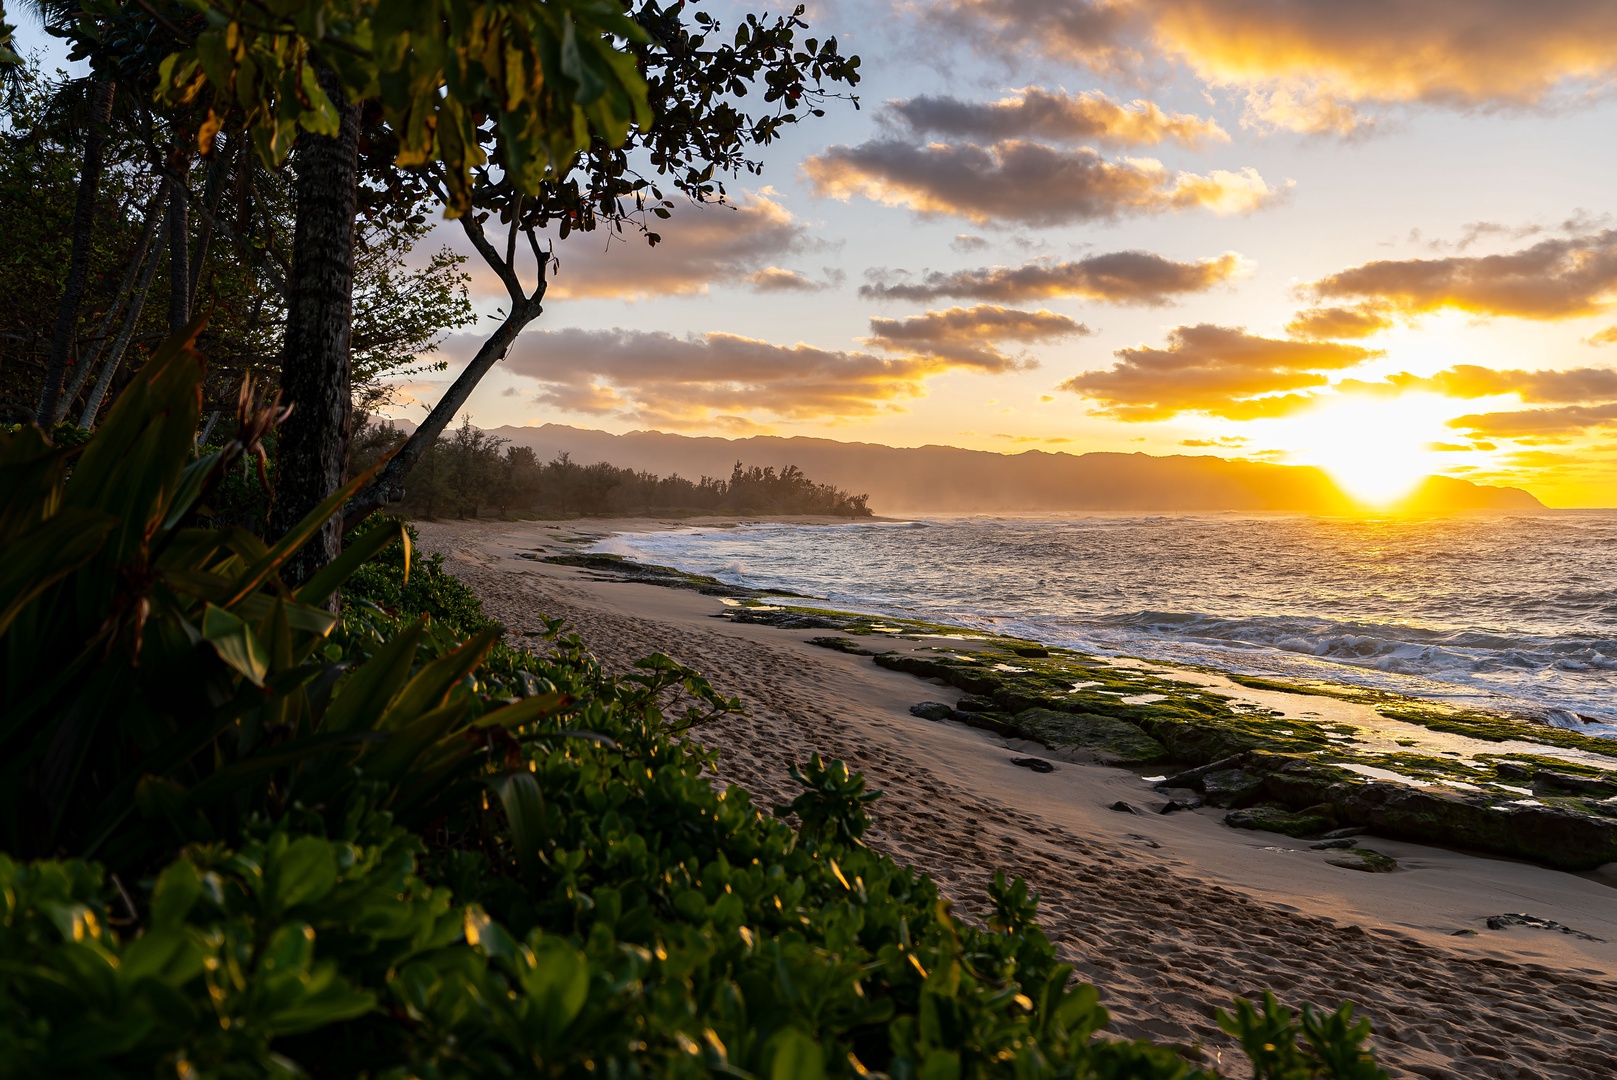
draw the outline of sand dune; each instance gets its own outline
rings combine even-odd
[[[1375,1046],[1394,1077],[1584,1078],[1617,1076],[1617,893],[1595,875],[1585,876],[1376,838],[1373,847],[1400,860],[1402,871],[1373,875],[1333,866],[1301,841],[1225,828],[1214,809],[1163,816],[1154,812],[1163,799],[1131,772],[1063,759],[1031,744],[1013,746],[978,730],[912,718],[909,705],[950,691],[805,642],[812,634],[718,620],[719,601],[695,593],[614,581],[517,557],[518,551],[577,551],[564,541],[592,531],[582,524],[419,523],[422,544],[472,587],[515,636],[538,626],[538,612],[567,618],[609,668],[658,650],[704,672],[721,691],[744,697],[751,714],[698,730],[697,737],[723,753],[723,779],[749,788],[763,806],[791,796],[787,767],[816,750],[863,770],[886,795],[876,806],[871,844],[932,874],[963,912],[979,911],[994,870],[1022,875],[1042,897],[1043,925],[1081,974],[1099,987],[1120,1033],[1201,1046],[1207,1062],[1230,1066],[1229,1040],[1213,1024],[1214,1008],[1269,987],[1288,1003],[1354,1001],[1376,1022]],[[1523,911],[1576,928],[1597,940],[1530,928],[1486,929],[1487,917]],[[1030,752],[1054,761],[1056,771],[1038,775],[1009,762]],[[658,527],[656,522],[611,522],[607,529]],[[1144,813],[1109,810],[1120,799]]]

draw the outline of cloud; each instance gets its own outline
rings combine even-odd
[[[732,205],[690,204],[677,209],[671,218],[656,225],[662,241],[651,248],[635,234],[609,240],[606,231],[578,233],[555,246],[561,264],[549,283],[546,299],[638,299],[707,293],[712,286],[745,285],[766,291],[779,286],[778,274],[794,274],[773,265],[784,257],[813,249],[816,245],[805,226],[766,190]],[[495,281],[490,287],[503,297],[505,289]]]
[[[1343,339],[1363,339],[1392,327],[1393,321],[1378,304],[1366,302],[1353,307],[1337,307],[1317,306],[1299,312],[1286,327],[1287,333],[1293,337],[1314,340]]]
[[[967,102],[950,96],[922,96],[888,103],[888,112],[915,132],[991,142],[1028,137],[1056,140],[1082,140],[1117,146],[1147,146],[1172,141],[1191,148],[1229,141],[1229,136],[1215,121],[1181,113],[1168,113],[1152,102],[1137,99],[1126,106],[1095,90],[1075,95],[1029,87],[1010,97],[989,103]]]
[[[1075,439],[1068,437],[1045,437],[1026,435],[1018,435],[1007,433],[994,433],[993,438],[1010,442],[1019,445],[1033,443],[1052,445],[1061,445],[1074,443]]]
[[[1038,366],[1034,363],[1013,361],[992,344],[1007,341],[1030,343],[1091,335],[1090,328],[1066,316],[1044,310],[1030,312],[991,305],[980,305],[969,308],[956,307],[904,319],[870,319],[871,335],[862,341],[889,352],[913,352],[992,372]]]
[[[1117,350],[1118,363],[1109,369],[1083,373],[1061,382],[1060,387],[1100,402],[1103,414],[1131,422],[1162,420],[1189,411],[1232,419],[1252,419],[1290,414],[1314,402],[1312,395],[1291,392],[1325,386],[1329,381],[1324,372],[1345,370],[1381,354],[1357,345],[1267,338],[1247,333],[1244,329],[1202,324],[1171,330],[1166,348],[1141,346]]]
[[[1280,199],[1284,189],[1273,188],[1251,167],[1237,173],[1217,169],[1207,174],[1174,173],[1152,158],[1126,158],[1111,162],[1090,147],[1060,149],[1025,140],[1006,140],[989,146],[930,144],[921,146],[895,139],[878,139],[854,146],[836,145],[801,166],[816,194],[844,200],[858,195],[889,205],[907,207],[923,216],[952,215],[983,224],[1059,225],[1200,208],[1226,214],[1248,213]]]
[[[1584,343],[1595,346],[1602,346],[1610,344],[1617,344],[1617,326],[1605,328],[1588,336],[1583,339]]]
[[[1317,133],[1352,133],[1375,123],[1365,108],[1416,103],[1455,109],[1556,107],[1609,91],[1617,74],[1617,8],[1605,0],[1466,0],[1287,2],[1272,0],[953,0],[942,21],[981,39],[985,30],[1002,44],[1032,43],[1052,57],[1111,72],[1148,73],[1147,57],[1178,62],[1210,85],[1229,88],[1246,97],[1246,123]]]
[[[1572,405],[1549,409],[1534,409],[1465,415],[1448,421],[1448,426],[1475,437],[1546,441],[1556,441],[1561,437],[1580,434],[1595,429],[1617,429],[1617,402],[1598,405]]]
[[[818,293],[839,287],[845,277],[840,271],[828,270],[825,280],[816,281],[799,271],[768,266],[747,276],[745,280],[755,291],[763,293],[774,292]]]
[[[929,312],[906,320],[872,320],[868,343],[879,352],[824,349],[805,344],[785,345],[719,332],[681,337],[660,331],[567,329],[524,333],[518,338],[506,360],[507,371],[538,381],[537,403],[566,411],[615,417],[666,427],[701,427],[717,423],[738,430],[761,430],[768,421],[829,421],[866,418],[885,411],[902,410],[902,402],[923,396],[928,379],[957,370],[994,374],[1037,366],[1030,358],[1009,356],[995,347],[995,342],[1033,343],[1087,333],[1087,328],[1059,314],[989,307]],[[481,342],[471,335],[454,335],[443,346],[449,355],[470,356]]]
[[[1193,262],[1177,262],[1155,254],[1138,251],[1123,251],[1059,263],[1045,258],[1016,267],[995,267],[944,273],[935,271],[925,274],[919,282],[901,281],[890,283],[882,270],[869,272],[870,282],[859,289],[860,297],[887,300],[928,301],[943,297],[1016,302],[1057,297],[1067,297],[1131,305],[1164,306],[1176,295],[1204,292],[1246,271],[1246,262],[1235,252]]]
[[[1324,300],[1363,299],[1382,310],[1410,317],[1450,308],[1484,316],[1508,316],[1538,320],[1557,320],[1584,317],[1608,310],[1617,296],[1617,229],[1584,235],[1547,239],[1512,253],[1499,255],[1375,261],[1328,276],[1307,287],[1312,294]]]
[[[983,237],[970,234],[957,234],[950,243],[951,250],[961,254],[965,254],[983,250],[991,246],[989,241]]]
[[[1179,445],[1189,448],[1233,448],[1245,445],[1249,440],[1243,437],[1235,436],[1223,436],[1215,438],[1193,438],[1180,440]]]
[[[1598,368],[1581,368],[1562,370],[1498,370],[1476,365],[1457,365],[1429,376],[1416,376],[1406,373],[1389,376],[1387,382],[1406,390],[1427,390],[1454,398],[1467,399],[1514,394],[1528,404],[1584,404],[1617,401],[1617,370]]]

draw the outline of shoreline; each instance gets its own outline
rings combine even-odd
[[[715,617],[726,605],[694,590],[658,588],[518,556],[575,553],[589,535],[683,527],[691,520],[614,519],[598,522],[417,522],[424,550],[439,551],[518,641],[540,611],[567,619],[609,668],[622,671],[638,656],[660,650],[704,673],[722,693],[742,695],[752,715],[696,731],[695,738],[722,751],[722,779],[752,790],[762,808],[790,796],[786,768],[815,750],[846,760],[888,795],[875,805],[871,844],[933,875],[963,911],[979,911],[986,882],[996,868],[1022,875],[1043,898],[1042,922],[1082,977],[1098,984],[1119,1031],[1205,1045],[1210,1064],[1229,1043],[1210,1018],[1232,996],[1271,988],[1288,1004],[1354,999],[1377,1026],[1376,1044],[1393,1075],[1562,1076],[1617,1075],[1617,995],[1617,919],[1609,887],[1591,879],[1520,862],[1375,837],[1373,848],[1399,861],[1398,873],[1372,874],[1332,865],[1303,841],[1227,828],[1221,811],[1149,812],[1162,799],[1136,774],[945,720],[934,724],[909,715],[910,705],[943,694],[941,686],[808,642],[824,630],[791,630]],[[1527,926],[1488,929],[1487,919],[1519,911],[1558,923],[1603,941]],[[1036,774],[1009,762],[1020,755],[1045,759],[1055,771]],[[1108,809],[1118,801],[1148,812],[1133,814]]]

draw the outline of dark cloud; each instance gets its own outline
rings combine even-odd
[[[1337,273],[1313,283],[1309,291],[1324,300],[1363,299],[1380,310],[1410,316],[1451,309],[1487,316],[1509,316],[1539,320],[1580,318],[1607,310],[1617,298],[1617,230],[1604,230],[1588,235],[1547,239],[1511,254],[1433,259],[1380,260]]]
[[[982,224],[1060,225],[1200,208],[1222,213],[1247,213],[1277,200],[1282,194],[1250,167],[1237,173],[1217,169],[1207,174],[1174,173],[1152,159],[1108,160],[1090,147],[1060,149],[1029,141],[1009,140],[991,145],[917,145],[897,139],[880,139],[853,146],[835,146],[803,163],[803,169],[817,194],[845,200],[857,195],[890,205],[905,206],[922,215],[954,215]]]
[[[951,0],[938,21],[981,40],[986,37],[1004,44],[1031,44],[1058,59],[1141,76],[1162,59],[1187,66],[1209,85],[1227,87],[1246,97],[1248,123],[1312,132],[1352,133],[1374,123],[1364,107],[1415,102],[1454,108],[1543,107],[1584,101],[1589,94],[1609,91],[1617,74],[1617,8],[1607,0],[1466,0],[1287,2],[1272,0]]]
[[[1030,87],[1011,97],[992,102],[969,102],[949,96],[924,96],[888,103],[889,112],[915,132],[990,142],[1021,138],[1089,141],[1118,146],[1148,146],[1170,141],[1194,148],[1215,142],[1229,142],[1229,135],[1214,121],[1183,113],[1168,113],[1152,102],[1138,99],[1127,105],[1095,91],[1075,95]]]
[[[991,246],[989,241],[985,237],[969,234],[957,234],[950,243],[951,249],[958,253],[965,254],[984,250]]]
[[[1111,369],[1080,373],[1059,386],[1099,402],[1105,415],[1127,421],[1163,420],[1182,413],[1195,412],[1232,419],[1250,419],[1286,415],[1313,403],[1313,396],[1293,392],[1327,386],[1327,372],[1348,369],[1381,354],[1358,345],[1267,338],[1247,333],[1244,329],[1202,324],[1178,327],[1169,334],[1166,348],[1138,347],[1117,350],[1118,362]]]
[[[1229,280],[1244,270],[1244,260],[1235,252],[1193,262],[1179,262],[1148,252],[1122,251],[1062,263],[1043,258],[1017,267],[992,267],[946,273],[932,271],[917,281],[903,280],[891,281],[883,271],[872,271],[870,283],[860,287],[860,297],[887,300],[928,301],[946,297],[953,298],[1017,302],[1058,297],[1067,297],[1124,304],[1163,306],[1175,296],[1206,291]]]

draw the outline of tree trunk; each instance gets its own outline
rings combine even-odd
[[[169,216],[170,270],[170,333],[179,333],[190,322],[191,279],[189,250],[190,244],[188,215],[190,159],[189,150],[177,148],[171,156],[171,170],[175,177],[171,186]]]
[[[337,137],[301,135],[297,146],[296,213],[292,275],[281,374],[281,393],[294,410],[278,434],[275,491],[268,528],[272,538],[282,536],[342,484],[351,407],[349,377],[354,242],[357,195],[358,108],[347,103],[334,72],[321,70],[321,85],[339,108],[341,119]],[[332,519],[287,568],[286,577],[301,582],[340,553],[341,515]]]
[[[79,308],[87,284],[96,204],[104,161],[104,146],[114,95],[114,84],[106,79],[96,83],[92,92],[91,116],[86,138],[74,218],[69,267],[61,299],[36,418],[40,426],[50,426],[57,410],[68,357],[74,340]]]
[[[389,460],[372,482],[347,505],[344,512],[344,528],[351,528],[371,513],[403,498],[405,493],[404,481],[424,453],[433,446],[489,369],[504,357],[520,332],[542,312],[540,298],[535,298],[512,304],[511,312],[500,326],[483,344],[474,358],[436,405],[428,416]]]
[[[164,211],[169,183],[165,177],[148,207],[140,238],[130,259],[117,293],[107,310],[88,351],[82,354],[73,381],[63,393],[52,420],[59,424],[67,416],[72,404],[88,380],[119,314],[134,292],[142,267],[146,265],[148,254],[165,218]]]
[[[101,374],[87,401],[79,422],[81,428],[93,428],[98,413],[142,314],[144,303],[158,266],[162,261],[163,250],[160,245],[150,253],[138,285],[132,296],[124,324],[107,357]]]

